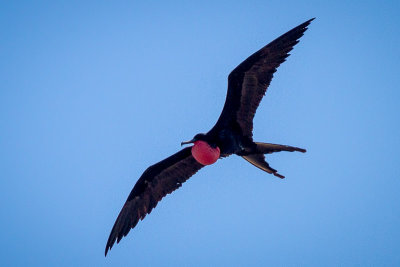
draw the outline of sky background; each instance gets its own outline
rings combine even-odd
[[[0,255],[2,266],[337,266],[400,266],[400,260],[400,137],[400,15],[400,1],[306,1],[146,1],[9,1],[0,3]],[[225,100],[228,73],[257,49],[311,17],[317,18],[276,74],[255,116],[254,140],[305,147],[308,153],[278,153],[266,157],[270,164],[287,178],[282,180],[265,173],[238,157],[232,156],[202,170],[168,197],[104,258],[104,248],[113,223],[134,184],[146,168],[180,149],[180,142],[192,138],[196,133],[208,131],[216,122]]]

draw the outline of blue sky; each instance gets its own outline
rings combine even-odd
[[[0,208],[1,263],[5,266],[200,266],[358,266],[373,265],[398,266],[400,262],[400,184],[399,135],[400,5],[399,1],[305,1],[171,1],[167,3],[130,1],[94,2],[15,1],[0,4]],[[287,177],[284,181],[260,171],[239,157],[230,157],[202,170],[166,199],[104,258],[104,247],[114,221],[133,185],[147,167],[180,149],[180,142],[212,127],[219,115],[225,99],[227,76],[232,69],[253,52],[293,27],[312,17],[317,17],[285,63],[279,69],[255,117],[254,140],[307,147],[308,153],[279,153],[266,157],[271,165]]]

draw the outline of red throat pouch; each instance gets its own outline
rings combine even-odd
[[[207,142],[203,141],[195,141],[193,146],[191,150],[193,157],[201,164],[205,165],[209,165],[215,163],[218,159],[220,155],[220,151],[219,147],[214,148],[210,146]]]

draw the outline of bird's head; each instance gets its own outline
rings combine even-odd
[[[197,141],[203,141],[207,142],[208,140],[206,139],[208,139],[206,135],[207,134],[200,133],[198,134],[196,134],[193,138],[193,139],[189,141],[181,142],[181,146],[188,144],[195,143]]]
[[[194,158],[201,164],[205,165],[209,165],[215,163],[218,159],[220,155],[220,150],[218,146],[212,142],[211,142],[210,138],[205,134],[201,133],[200,134],[196,134],[192,140],[180,143],[182,145],[194,143],[193,144],[191,151]]]

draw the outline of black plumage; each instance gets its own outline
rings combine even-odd
[[[265,161],[265,154],[283,151],[294,151],[305,152],[305,149],[289,146],[265,143],[253,142],[253,119],[257,109],[279,65],[284,62],[313,19],[310,19],[276,39],[249,57],[235,68],[228,76],[228,88],[226,100],[221,114],[215,126],[206,134],[198,134],[190,141],[184,143],[192,143],[199,140],[204,141],[212,147],[219,147],[222,158],[233,154],[239,155],[257,167],[280,178],[285,178]],[[105,251],[106,256],[116,241],[118,242],[148,214],[152,211],[163,197],[177,189],[188,179],[204,166],[195,160],[191,152],[191,147],[186,147],[175,154],[149,167],[138,180],[119,214],[109,236]]]

